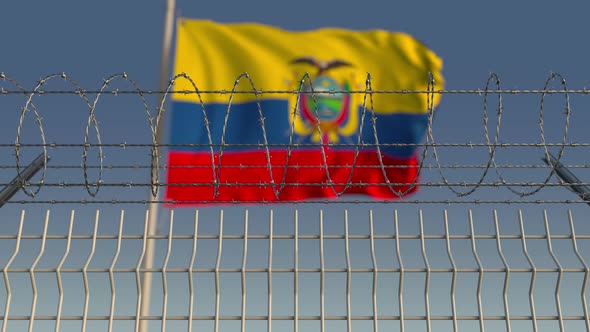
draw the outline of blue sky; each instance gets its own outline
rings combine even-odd
[[[551,2],[497,2],[479,5],[466,1],[418,3],[414,2],[393,3],[369,1],[362,4],[301,1],[286,4],[269,1],[255,1],[231,4],[190,2],[180,0],[176,15],[227,22],[260,22],[294,30],[303,30],[329,26],[357,29],[385,29],[410,33],[433,49],[444,61],[443,71],[448,89],[482,89],[490,72],[498,73],[504,89],[541,89],[551,72],[558,72],[566,78],[569,88],[582,89],[589,85],[586,61],[590,48],[586,45],[583,26],[586,4],[561,6]],[[113,74],[125,72],[143,89],[156,89],[158,81],[164,2],[103,2],[84,5],[70,0],[32,5],[19,2],[10,3],[0,27],[5,34],[0,61],[4,73],[31,90],[40,78],[50,74],[64,72],[86,89],[98,89],[104,79]],[[149,143],[149,128],[141,101],[135,96],[102,96],[96,111],[103,143]],[[445,95],[436,114],[433,131],[437,142],[449,143],[484,142],[482,123],[482,95]],[[33,100],[39,105],[47,142],[83,143],[88,109],[80,99],[69,96],[49,96]],[[540,95],[505,95],[500,142],[540,143],[539,116]],[[547,142],[559,143],[563,134],[564,120],[564,97],[547,96],[544,111]],[[442,164],[486,164],[488,157],[487,149],[439,148],[438,153]],[[24,99],[20,96],[5,97],[1,137],[3,142],[13,142]],[[572,95],[572,115],[568,142],[585,142],[587,136],[583,124],[588,122],[586,96]],[[542,148],[504,148],[496,154],[496,161],[501,164],[539,164]],[[105,164],[147,164],[149,160],[148,149],[126,149],[122,155],[120,149],[105,151]],[[51,150],[52,164],[81,164],[80,149]],[[543,182],[548,171],[524,172],[503,170],[509,182]],[[476,182],[483,170],[445,170],[450,182]],[[30,112],[23,124],[23,143],[39,141],[38,128]],[[415,199],[455,199],[454,194],[447,189],[425,188]],[[102,189],[102,200],[141,196],[145,187],[107,193]],[[564,161],[568,164],[585,164],[583,148],[566,150]],[[83,182],[80,169],[63,174],[53,169],[54,181]],[[489,103],[490,133],[494,133],[496,100],[492,95]],[[104,171],[104,180],[113,182],[130,174]],[[149,173],[144,169],[133,173],[132,182],[146,182]],[[438,171],[430,170],[424,173],[424,181],[441,182]],[[495,199],[519,199],[506,189],[499,189]],[[23,161],[31,160],[41,150],[30,148],[22,152]],[[71,85],[54,79],[46,88],[71,89]],[[14,164],[11,147],[4,147],[2,161]],[[554,193],[553,200],[569,194],[572,199],[577,198],[565,191],[546,189],[542,193]],[[79,194],[88,196],[82,187],[62,193],[80,199]],[[479,190],[473,199],[494,199],[495,194],[485,195],[486,190]],[[89,151],[89,163],[97,164],[97,150]],[[121,82],[112,84],[113,89],[129,89],[131,85]],[[7,181],[12,177],[14,169],[5,169],[1,177]],[[153,96],[146,96],[152,114],[156,106]],[[90,170],[90,181],[96,180],[98,172]],[[562,88],[556,80],[549,88]],[[490,174],[486,180],[496,181],[495,174]],[[90,141],[97,140],[91,127]],[[434,162],[430,150],[428,163]],[[27,198],[22,193],[15,200]],[[536,199],[550,199],[547,195]]]
[[[422,40],[444,58],[449,87],[479,86],[489,70],[497,71],[513,87],[526,87],[537,84],[552,70],[561,72],[574,84],[587,85],[585,69],[577,66],[587,58],[588,50],[583,40],[586,3],[572,1],[565,6],[549,1],[525,2],[497,1],[492,4],[476,4],[466,1],[416,3],[412,2],[390,3],[379,1],[366,1],[361,4],[341,2],[324,2],[302,1],[287,3],[268,1],[256,1],[228,3],[180,1],[178,3],[178,14],[182,16],[211,19],[223,22],[250,21],[260,22],[296,30],[333,26],[355,29],[369,29],[378,28],[407,32]],[[115,71],[124,70],[141,82],[157,81],[157,72],[146,69],[158,65],[164,4],[160,1],[145,2],[133,1],[120,2],[107,0],[99,3],[80,4],[74,1],[38,2],[34,4],[19,2],[5,4],[1,29],[6,33],[3,39],[2,63],[9,67],[3,70],[25,81],[38,79],[40,75],[57,71],[71,72],[92,83]]]
[[[231,4],[190,2],[180,0],[177,5],[178,16],[210,19],[222,22],[260,22],[294,30],[303,30],[329,26],[357,29],[385,29],[410,33],[433,49],[444,61],[444,73],[447,89],[483,89],[489,72],[498,73],[504,89],[541,89],[551,72],[559,72],[567,79],[569,88],[582,89],[589,85],[586,61],[590,47],[586,46],[583,26],[586,4],[561,6],[551,2],[497,2],[479,5],[466,1],[420,3],[406,2],[396,4],[369,0],[362,4],[301,1],[286,4],[269,1],[254,1]],[[18,2],[8,4],[0,27],[5,35],[0,59],[1,71],[31,90],[39,78],[63,71],[86,89],[98,89],[103,79],[113,74],[125,72],[143,89],[156,89],[158,80],[164,3],[158,2],[103,2],[83,5],[73,1],[34,4]],[[483,142],[481,96],[447,95],[443,99],[436,116],[434,132],[438,142]],[[97,109],[103,142],[145,142],[149,133],[144,110],[136,97],[102,97]],[[49,142],[69,142],[82,143],[87,110],[78,98],[52,96],[35,101],[41,109],[46,137]],[[539,142],[539,95],[504,96],[504,113],[500,140],[504,142]],[[547,97],[545,113],[547,140],[555,143],[560,142],[563,130],[563,96]],[[443,163],[484,163],[488,160],[486,148],[469,152],[443,148],[439,152]],[[525,150],[507,149],[496,156],[499,163],[539,163],[539,148]],[[13,142],[20,112],[3,110],[7,115],[2,124],[2,142]],[[586,123],[584,96],[572,96],[572,124]],[[30,113],[24,121],[23,139],[39,140],[38,129]],[[572,125],[569,132],[571,141],[584,141],[585,129],[580,125]],[[571,152],[563,159],[571,164],[584,161],[580,154]],[[492,132],[495,125],[495,99],[490,100],[490,127]],[[25,99],[15,97],[10,105],[6,99],[4,108],[21,107]],[[482,172],[476,171],[472,178],[458,179],[451,176],[451,180],[475,182]],[[53,81],[47,88],[73,88],[58,81]],[[40,150],[23,151],[25,161],[34,157]],[[64,157],[79,165],[81,161],[77,152],[74,158],[71,153]],[[105,163],[113,162],[117,155],[107,153]],[[148,95],[149,108],[155,110],[155,100]],[[8,148],[4,148],[6,162],[12,163]],[[131,86],[121,83],[112,87],[126,89]],[[53,163],[63,161],[55,151]],[[540,173],[534,180],[542,181],[546,173]],[[549,87],[560,88],[557,81]],[[9,180],[12,173],[2,177]]]
[[[381,1],[345,2],[300,0],[289,2],[267,1],[196,1],[178,0],[178,15],[224,22],[258,22],[295,30],[306,30],[328,26],[355,29],[383,29],[410,33],[434,50],[444,61],[443,73],[447,89],[483,89],[490,71],[499,74],[504,89],[541,89],[552,71],[562,74],[571,90],[590,87],[590,46],[587,41],[587,15],[590,5],[587,1],[518,1],[500,0],[491,2],[457,1]],[[113,74],[125,72],[144,90],[158,87],[164,1],[114,1],[85,2],[71,1],[8,1],[2,5],[0,24],[0,70],[31,90],[40,78],[50,74],[64,72],[86,89],[99,89],[103,79]],[[413,205],[336,205],[322,206],[337,220],[343,208],[367,210],[374,207],[380,219],[387,220],[393,208],[399,208],[414,223],[407,229],[415,231],[417,208],[422,208],[438,230],[442,208],[448,208],[462,223],[453,230],[465,232],[466,209],[473,208],[482,221],[482,229],[491,233],[491,210],[497,207],[510,225],[516,223],[516,209],[525,208],[525,215],[540,221],[542,208],[549,208],[554,219],[565,221],[565,210],[572,207],[577,217],[584,218],[588,207],[584,205]],[[131,233],[140,233],[144,206],[134,205],[9,205],[0,210],[1,233],[14,234],[20,210],[26,207],[30,233],[40,234],[44,210],[51,207],[54,218],[65,221],[56,223],[54,232],[64,234],[69,210],[76,207],[80,222],[79,233],[89,233],[95,209],[101,207],[103,218],[112,220],[101,225],[103,233],[116,232],[119,209],[126,208],[132,224],[125,227]],[[445,95],[436,114],[434,130],[437,141],[447,143],[484,142],[482,123],[482,95]],[[103,96],[97,110],[103,143],[150,143],[145,110],[135,96]],[[41,96],[35,101],[40,109],[47,141],[59,143],[82,143],[88,110],[80,98],[68,96]],[[501,142],[539,143],[539,95],[510,95],[504,97]],[[5,115],[0,122],[0,144],[12,144],[15,140],[23,96],[0,96],[0,112]],[[585,143],[590,140],[587,125],[590,121],[588,97],[583,95],[571,96],[572,116],[568,141]],[[547,97],[544,122],[548,142],[559,143],[563,132],[564,112],[563,95]],[[440,148],[439,153],[442,164],[486,164],[488,154],[486,149]],[[535,148],[514,148],[498,151],[497,163],[518,165],[541,164],[542,150]],[[149,149],[125,149],[105,149],[105,164],[148,165]],[[147,188],[116,188],[102,188],[97,199],[147,199]],[[37,199],[91,199],[83,188],[43,188]],[[81,165],[81,148],[58,148],[50,151],[53,165]],[[130,171],[104,170],[105,182],[129,181],[145,182],[150,174],[147,169]],[[58,170],[49,169],[46,182],[83,182],[81,169]],[[504,188],[481,190],[466,199],[518,200],[520,198]],[[543,181],[548,171],[510,171],[503,171],[510,182]],[[423,188],[414,199],[433,200],[457,199],[447,188]],[[588,164],[587,148],[567,148],[563,161],[568,164]],[[562,188],[547,188],[530,199],[578,199]],[[39,143],[38,127],[29,113],[23,127],[23,142]],[[474,182],[480,177],[481,170],[445,171],[451,181]],[[14,148],[3,145],[0,149],[0,165],[14,165]],[[207,208],[203,212],[214,231],[217,208]],[[423,181],[440,182],[441,178],[435,169],[425,171]],[[14,168],[1,168],[0,182],[8,182],[14,175]],[[31,160],[41,151],[37,148],[29,148],[22,153],[24,162]],[[238,221],[244,208],[232,207],[226,215]],[[491,133],[495,125],[495,98],[490,103]],[[264,219],[269,207],[253,207],[253,212]],[[70,85],[55,80],[48,88],[69,89]],[[576,174],[590,182],[590,172],[577,168]],[[302,206],[308,215],[316,214],[319,206]],[[288,215],[294,207],[279,207],[277,213]],[[148,105],[153,111],[156,98],[147,96]],[[96,150],[91,150],[89,162],[96,164]],[[555,228],[568,232],[565,223],[555,223]],[[190,220],[191,210],[182,210],[179,214]],[[123,82],[114,84],[113,88],[130,88]],[[30,200],[22,192],[14,200]],[[493,171],[487,179],[492,182],[498,179]],[[98,173],[91,169],[90,180],[95,180]],[[191,223],[179,225],[190,232]],[[13,87],[0,81],[0,87],[9,89]],[[554,82],[551,87],[560,88],[559,82]],[[589,229],[581,223],[582,232]]]

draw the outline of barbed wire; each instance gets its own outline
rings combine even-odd
[[[486,168],[486,165],[453,164],[443,165],[427,164],[422,167],[426,169],[440,168],[447,169],[477,169]],[[102,167],[104,169],[151,169],[151,166],[143,165],[116,165],[87,165],[87,169],[97,169]],[[545,164],[541,165],[536,165],[532,164],[528,165],[525,164],[521,165],[504,164],[495,166],[498,168],[515,169],[546,169],[552,167]],[[159,169],[209,169],[211,166],[199,165],[161,165]],[[263,169],[268,166],[244,165],[237,166],[235,165],[228,165],[223,167],[225,169]],[[384,165],[384,169],[417,169],[421,166],[415,165]],[[47,169],[80,169],[80,165],[48,165]],[[317,169],[317,166],[301,165],[292,165],[290,169]],[[590,169],[590,165],[573,165],[562,165],[568,168]],[[381,166],[365,165],[360,165],[356,168],[363,169],[370,169],[381,168]],[[0,169],[16,169],[16,165],[0,165]],[[329,166],[334,169],[342,168],[347,170],[351,166],[341,165]],[[281,166],[271,166],[274,168],[281,168]]]
[[[279,201],[271,200],[252,200],[245,202],[241,200],[181,200],[163,199],[151,200],[147,199],[143,200],[128,199],[94,200],[87,200],[81,199],[75,200],[57,199],[43,200],[11,200],[5,203],[15,205],[46,204],[52,205],[61,204],[92,205],[111,205],[128,204],[132,205],[165,204],[171,206],[185,206],[214,204],[224,206],[251,204],[280,204],[291,205],[314,204],[322,205],[343,204],[357,205],[358,204],[372,204],[376,205],[385,204],[404,204],[415,205],[426,204],[449,205],[495,205],[499,204],[506,205],[544,205],[548,204],[555,205],[563,205],[590,204],[590,200],[556,199],[523,199],[519,200],[511,199],[465,199],[461,200],[455,199],[422,199],[418,200],[414,199],[394,200],[371,199],[371,200],[348,199],[344,200],[326,199],[292,200],[283,200]]]
[[[149,187],[155,197],[160,187],[175,186],[204,186],[213,188],[212,201],[219,195],[219,187],[240,185],[221,182],[222,169],[236,167],[223,165],[222,160],[229,147],[251,147],[263,150],[267,165],[244,165],[239,167],[244,169],[261,168],[268,170],[268,182],[253,185],[271,188],[275,197],[279,199],[284,188],[299,185],[328,187],[336,198],[342,196],[353,186],[386,186],[396,197],[405,197],[418,186],[429,187],[447,187],[456,197],[461,198],[471,195],[481,187],[504,187],[521,198],[534,195],[546,187],[563,186],[562,182],[555,184],[549,183],[557,167],[551,162],[548,147],[558,148],[556,160],[559,164],[565,148],[588,147],[590,143],[568,141],[571,115],[570,94],[585,95],[590,93],[588,89],[569,90],[564,77],[557,73],[552,73],[546,80],[542,89],[503,89],[498,75],[492,72],[489,76],[484,89],[448,90],[437,89],[433,76],[429,74],[427,90],[372,90],[372,76],[367,73],[364,90],[340,91],[334,89],[326,91],[314,89],[310,74],[305,74],[299,81],[298,90],[259,90],[248,73],[244,73],[236,77],[232,90],[200,90],[193,78],[183,73],[172,77],[165,91],[143,90],[125,73],[116,74],[105,79],[98,90],[88,90],[83,88],[74,80],[64,73],[48,75],[37,82],[32,90],[26,89],[19,82],[0,72],[0,96],[23,95],[26,100],[21,110],[15,143],[0,143],[0,148],[14,148],[15,166],[0,165],[0,169],[15,169],[20,180],[22,147],[42,147],[45,161],[40,180],[35,183],[20,181],[22,192],[34,198],[44,186],[84,187],[90,197],[96,197],[101,187],[117,186],[124,187],[136,186]],[[409,144],[380,142],[376,124],[377,118],[373,105],[373,96],[381,94],[424,94],[427,101],[426,115],[428,119],[425,142]],[[483,123],[485,142],[443,143],[436,140],[434,130],[435,96],[447,94],[483,96]],[[264,95],[309,94],[314,102],[315,130],[319,133],[320,142],[316,144],[296,142],[294,125],[299,105],[299,97],[290,118],[290,131],[287,144],[269,143],[260,97]],[[124,94],[137,96],[145,112],[150,129],[149,143],[103,143],[96,109],[102,96]],[[52,94],[78,95],[89,110],[85,126],[83,143],[49,143],[44,130],[42,116],[34,101],[35,97]],[[170,144],[157,142],[157,128],[165,112],[164,104],[172,94],[196,95],[198,101],[195,111],[202,112],[204,127],[208,142],[203,144]],[[363,100],[359,115],[359,126],[355,143],[333,143],[324,141],[315,97],[325,94],[341,94],[360,94]],[[539,116],[540,142],[502,142],[500,138],[503,112],[503,95],[540,95]],[[255,96],[261,132],[260,143],[254,144],[225,142],[235,95],[250,94]],[[160,164],[162,158],[160,148],[197,147],[205,148],[211,159],[211,166],[169,166]],[[542,148],[549,165],[501,165],[496,162],[498,148],[525,147]],[[554,94],[563,96],[564,121],[560,143],[547,143],[545,129],[545,96]],[[150,165],[105,165],[104,160],[104,148],[124,148],[141,147],[150,148]],[[488,160],[476,165],[443,165],[440,161],[440,147],[471,148],[487,148]],[[210,168],[213,180],[209,183],[169,184],[161,181],[159,170],[174,168]],[[207,104],[203,102],[202,94],[227,95],[228,99],[220,141],[213,141],[207,111]],[[421,150],[418,165],[387,165],[381,149],[388,147],[414,147]],[[139,183],[107,183],[104,179],[104,169],[150,169],[150,181]],[[48,148],[79,147],[83,149],[81,166],[47,165]],[[542,181],[530,182],[512,182],[507,180],[501,170],[510,168],[545,168],[549,171]],[[327,180],[321,183],[286,183],[287,169],[314,168],[323,170]],[[82,168],[84,183],[46,183],[47,169]],[[294,149],[315,146],[321,153],[322,165],[290,165],[290,159]],[[328,165],[326,149],[345,147],[354,149],[353,161],[348,165]],[[39,127],[40,143],[22,143],[24,120],[27,112],[32,112]],[[356,169],[380,168],[384,179],[383,183],[357,183],[352,181]],[[463,182],[450,181],[444,169],[482,169],[477,181]],[[414,179],[406,183],[390,181],[386,170],[393,168],[407,168],[417,170]],[[358,157],[363,147],[376,149],[377,165],[357,165]],[[443,182],[417,182],[424,169],[437,169]],[[270,148],[281,148],[287,151],[284,165],[276,165],[271,162]],[[333,181],[331,169],[346,168],[350,170],[347,181],[341,182]],[[163,94],[162,103],[153,110],[148,106],[146,95]],[[375,143],[363,143],[363,130],[365,121],[369,121]],[[495,97],[495,128],[489,128],[490,119],[488,101],[491,95]],[[46,90],[48,83],[59,80],[71,86],[71,90]],[[98,165],[90,165],[87,159],[90,148],[97,148]],[[173,90],[178,81],[187,81],[193,90]],[[108,88],[118,80],[132,87],[126,90]],[[492,168],[499,181],[485,182]],[[89,169],[99,170],[95,181],[90,181]],[[247,82],[251,90],[238,90],[240,82]],[[589,168],[589,165],[568,165],[567,167]],[[560,85],[560,89],[551,89],[550,85],[555,82]],[[96,143],[90,143],[91,131],[96,137]],[[424,163],[430,155],[435,163]],[[1,86],[4,81],[12,87],[7,89]]]

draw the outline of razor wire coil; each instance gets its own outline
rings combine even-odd
[[[171,186],[160,179],[160,169],[179,168],[161,164],[161,148],[200,146],[207,149],[211,159],[211,166],[185,166],[186,169],[210,167],[213,180],[207,184],[192,184],[213,187],[213,199],[218,196],[220,187],[233,185],[219,181],[225,167],[222,163],[225,150],[232,147],[251,147],[263,150],[266,160],[266,166],[242,165],[243,169],[254,168],[266,168],[268,182],[261,185],[272,189],[274,196],[279,200],[284,189],[294,184],[286,183],[286,170],[293,168],[321,168],[327,179],[323,184],[308,184],[328,187],[337,198],[343,195],[350,187],[365,185],[352,182],[353,174],[361,169],[379,168],[385,179],[383,183],[372,185],[385,186],[397,197],[404,197],[417,186],[428,187],[446,187],[460,200],[473,194],[481,187],[503,187],[522,199],[536,194],[544,188],[557,185],[550,182],[555,173],[556,166],[498,164],[496,156],[499,149],[514,147],[542,148],[545,155],[549,160],[549,147],[558,149],[556,160],[560,162],[566,148],[578,148],[589,147],[590,143],[569,141],[571,110],[570,95],[587,95],[590,89],[569,89],[564,78],[559,73],[551,73],[541,89],[503,89],[498,74],[490,73],[484,89],[438,90],[431,74],[429,78],[426,90],[372,90],[372,75],[367,74],[364,90],[344,91],[331,90],[327,91],[314,90],[309,73],[302,77],[297,90],[259,90],[250,76],[246,73],[239,75],[230,90],[200,90],[196,81],[187,74],[179,74],[171,79],[166,90],[142,90],[136,82],[124,73],[113,75],[104,80],[98,90],[88,90],[64,73],[49,75],[39,80],[33,89],[28,90],[16,80],[2,73],[0,77],[0,96],[23,96],[25,100],[19,119],[15,143],[0,142],[0,148],[14,148],[14,166],[0,164],[0,169],[15,169],[18,178],[22,167],[22,148],[27,147],[42,147],[45,163],[48,157],[48,149],[61,148],[82,148],[82,166],[83,186],[90,197],[95,198],[102,187],[112,187],[149,186],[153,197],[157,196],[159,188]],[[293,120],[287,145],[268,142],[260,98],[265,95],[282,94],[301,94],[305,85],[310,85],[310,93],[313,99],[324,94],[348,93],[362,95],[363,102],[360,112],[360,126],[356,141],[351,143],[338,143],[324,142],[319,121],[315,121],[315,130],[320,133],[320,142],[316,144],[297,143],[294,139]],[[380,142],[376,126],[376,116],[373,106],[373,96],[379,94],[422,94],[426,96],[428,121],[425,143],[408,144]],[[436,95],[475,95],[483,98],[483,129],[486,142],[467,142],[459,143],[437,142],[434,131],[434,97]],[[124,94],[137,96],[145,112],[150,132],[149,143],[104,143],[96,111],[102,96]],[[42,116],[34,100],[42,95],[75,95],[81,98],[88,109],[88,116],[85,126],[83,143],[50,143],[44,129]],[[165,112],[164,104],[174,94],[196,94],[200,104],[194,110],[203,114],[207,144],[170,144],[157,142],[157,130]],[[504,95],[540,95],[539,116],[540,142],[501,142],[501,133],[503,110],[503,99]],[[232,114],[234,95],[251,94],[255,96],[261,131],[261,144],[230,143],[226,142],[228,120]],[[545,130],[545,98],[549,95],[558,95],[563,97],[564,120],[561,140],[557,143],[547,142]],[[105,164],[105,148],[150,148],[150,165],[125,166]],[[487,148],[488,159],[476,165],[443,165],[438,148]],[[214,143],[204,101],[202,96],[208,94],[226,95],[228,99],[220,141]],[[381,149],[386,147],[414,147],[421,151],[418,165],[386,165]],[[121,169],[125,168],[150,169],[149,182],[133,183],[110,183],[104,179],[104,169]],[[46,183],[47,170],[71,168],[75,166],[45,164],[39,181],[35,183],[20,181],[21,190],[33,199],[43,188],[52,186],[79,187],[81,183]],[[542,181],[524,182],[507,180],[502,170],[510,168],[544,168],[548,168],[548,172]],[[314,146],[321,152],[323,163],[319,165],[289,165],[292,150]],[[327,165],[326,148],[346,147],[355,149],[351,165],[337,166]],[[38,125],[41,143],[22,143],[25,114],[32,112]],[[482,169],[476,181],[458,182],[449,180],[447,169]],[[396,183],[388,178],[386,169],[395,168],[416,168],[416,177],[407,183]],[[375,148],[377,153],[377,165],[356,165],[361,148]],[[286,150],[286,159],[284,165],[272,165],[269,148],[282,148]],[[350,170],[347,182],[334,183],[330,169],[344,167]],[[417,182],[425,169],[436,169],[442,182]],[[374,144],[363,143],[361,139],[365,120],[373,130]],[[489,103],[490,96],[498,99],[495,106],[496,122],[494,130],[489,129],[490,118]],[[49,83],[58,79],[71,86],[71,90],[56,90],[46,89]],[[146,96],[155,94],[163,95],[162,103],[153,110],[149,107]],[[188,81],[193,90],[174,90],[174,86],[180,80]],[[97,164],[89,164],[88,157],[90,148],[97,148]],[[109,89],[116,81],[130,85],[130,89]],[[499,181],[486,181],[492,169]],[[250,86],[250,90],[241,90],[237,87],[244,81]],[[95,181],[90,179],[89,169],[97,170]],[[560,85],[560,89],[550,89],[554,81]],[[96,143],[90,143],[91,131],[96,137]],[[404,185],[406,189],[399,192],[395,185]],[[427,157],[433,157],[433,163],[426,163]],[[282,173],[282,177],[273,176],[277,172]],[[319,119],[316,105],[315,118]],[[574,167],[587,168],[586,164]],[[294,110],[289,116],[297,116]]]

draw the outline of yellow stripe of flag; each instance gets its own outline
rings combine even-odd
[[[442,60],[423,44],[407,34],[379,30],[363,31],[329,28],[310,31],[294,32],[259,24],[246,23],[240,24],[220,24],[205,20],[178,19],[174,69],[175,74],[186,73],[194,80],[200,90],[231,90],[237,77],[243,73],[248,72],[258,90],[296,90],[300,80],[307,71],[313,79],[318,73],[318,67],[307,63],[291,63],[296,59],[307,57],[326,62],[334,60],[346,62],[351,65],[329,69],[329,76],[338,82],[349,81],[351,90],[364,90],[367,73],[371,74],[373,90],[427,90],[429,72],[433,74],[437,89],[443,89]],[[427,111],[427,94],[374,94],[374,110],[380,113],[404,112],[413,113],[423,113]],[[206,94],[202,96],[205,103],[228,103],[229,94]],[[174,101],[200,102],[195,94],[173,94]],[[237,94],[232,98],[235,103],[253,101],[256,97],[252,94]],[[178,80],[174,90],[193,90],[192,85],[187,80]],[[238,90],[251,90],[250,84],[245,80],[239,84]],[[258,98],[279,98],[282,96],[266,94]],[[441,96],[437,94],[435,98],[435,106]]]

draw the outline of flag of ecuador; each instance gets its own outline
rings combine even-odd
[[[408,34],[378,30],[361,31],[327,28],[311,31],[288,31],[259,24],[222,24],[200,20],[178,19],[174,72],[187,74],[176,79],[172,96],[171,130],[166,199],[177,203],[290,201],[338,196],[343,193],[362,194],[381,199],[397,198],[399,192],[414,192],[418,161],[416,144],[423,141],[428,121],[428,96],[424,93],[383,93],[383,90],[427,90],[430,72],[439,88],[443,86],[441,58]],[[369,74],[371,93],[366,93]],[[438,103],[439,95],[434,95],[434,105]]]

